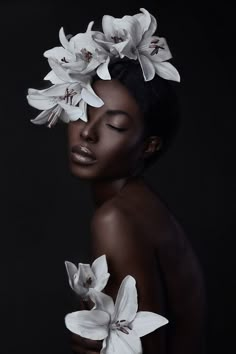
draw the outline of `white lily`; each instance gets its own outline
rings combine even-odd
[[[138,305],[137,300],[137,292],[134,278],[128,275],[123,280],[119,289],[115,305],[111,297],[105,294],[95,291],[91,291],[90,296],[91,300],[95,303],[95,308],[90,311],[80,311],[71,313],[66,315],[65,320],[66,327],[72,332],[86,338],[94,340],[103,340],[103,346],[100,354],[142,354],[142,347],[140,338],[162,326],[168,323],[167,319],[159,315],[152,312],[142,311],[137,312]]]
[[[142,38],[142,29],[139,21],[133,16],[127,15],[121,18],[115,18],[109,15],[104,15],[102,19],[102,27],[104,33],[98,32],[93,35],[94,40],[102,45],[105,49],[110,51],[114,55],[122,58],[126,56],[131,59],[137,59],[137,54],[135,53],[135,49]]]
[[[165,79],[176,81],[180,82],[180,77],[178,72],[174,66],[170,63],[166,61],[172,58],[172,56],[166,41],[164,37],[152,36],[155,32],[157,27],[157,23],[155,17],[149,13],[146,9],[140,7],[141,14],[133,15],[139,22],[143,30],[142,40],[141,40],[136,49],[137,54],[143,73],[145,81],[151,81],[156,74]]]
[[[80,119],[87,121],[87,104],[88,104],[94,107],[101,107],[104,103],[101,98],[98,97],[90,85],[91,77],[87,75],[71,74],[68,70],[64,70],[59,63],[50,58],[48,60],[53,70],[44,79],[50,80],[54,85],[47,89],[41,90],[29,89],[27,98],[30,105],[38,109],[43,110],[36,118],[30,121],[36,124],[47,124],[49,128],[55,125],[59,118],[66,123]]]
[[[87,29],[85,33],[80,33],[72,37],[68,40],[62,27],[59,32],[59,36],[62,47],[56,47],[52,49],[45,52],[44,56],[59,63],[64,70],[68,70],[72,73],[79,73],[85,75],[92,73],[95,69],[98,75],[101,79],[106,80],[111,78],[108,70],[108,66],[110,59],[110,54],[103,49],[99,44],[94,41],[92,37],[96,32],[91,30],[94,22],[92,20],[89,24]],[[51,71],[48,75],[52,75]]]
[[[73,82],[71,83],[65,83],[54,85],[47,89],[42,90],[30,89],[28,91],[27,100],[30,105],[42,111],[36,118],[31,120],[32,123],[37,124],[47,124],[48,128],[56,124],[59,118],[66,123],[80,119],[87,121],[86,111],[82,111],[87,106],[79,104],[82,100],[87,104],[97,107],[101,106],[104,102],[97,96],[96,96],[89,84],[83,88],[79,82]]]
[[[87,298],[89,295],[92,288],[98,291],[102,291],[106,285],[109,277],[108,269],[107,265],[106,256],[102,255],[93,262],[91,266],[88,264],[79,263],[78,268],[72,263],[68,261],[65,261],[65,264],[68,275],[70,287],[79,295],[83,298]]]
[[[59,31],[59,39],[62,45],[63,46],[57,47],[55,47],[49,50],[45,51],[43,55],[47,58],[51,58],[60,63],[61,66],[67,68],[68,64],[72,64],[70,65],[76,64],[78,69],[83,70],[86,66],[86,62],[77,57],[72,44],[67,38],[65,35],[64,30],[62,27]]]
[[[98,33],[94,35],[95,41],[99,43],[116,55],[122,58],[125,56],[130,59],[139,60],[143,73],[145,81],[149,81],[152,80],[156,73],[160,76],[165,79],[176,81],[180,81],[179,73],[173,65],[166,61],[172,58],[172,56],[166,41],[163,37],[153,36],[157,27],[157,23],[155,17],[149,13],[146,9],[140,8],[141,13],[131,16],[125,16],[122,18],[116,18],[107,15],[103,16],[102,23],[104,34]]]
[[[64,83],[62,84],[54,85],[47,89],[42,90],[30,89],[28,91],[27,99],[29,104],[35,108],[43,111],[35,118],[30,121],[36,124],[47,124],[49,128],[56,124],[59,118],[63,121],[67,123],[71,120],[76,120],[80,118],[83,113],[79,107],[76,107],[76,104],[80,101],[81,97],[81,88],[76,84],[68,84]]]
[[[93,107],[101,107],[104,103],[102,99],[98,96],[96,94],[91,85],[91,76],[79,73],[75,73],[69,69],[65,70],[61,67],[59,63],[49,58],[48,61],[52,69],[53,69],[44,79],[50,80],[53,84],[60,83],[70,83],[81,87],[81,100]],[[80,118],[87,121],[87,111],[82,109],[83,114]],[[86,108],[86,105],[80,101],[79,108]]]

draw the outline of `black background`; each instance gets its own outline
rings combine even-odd
[[[213,1],[159,1],[149,0],[133,3],[126,1],[83,1],[65,0],[61,1],[1,1],[1,64],[0,68],[1,86],[1,182],[0,186],[1,208],[0,285],[0,352],[4,354],[65,354],[70,352],[64,325],[64,314],[76,309],[76,302],[69,288],[64,267],[64,260],[87,262],[89,249],[89,223],[93,210],[88,185],[72,177],[68,171],[66,149],[66,125],[59,125],[53,129],[35,126],[29,121],[39,113],[27,105],[25,97],[28,87],[43,88],[45,84],[42,79],[50,69],[42,54],[45,50],[59,45],[58,32],[60,27],[64,26],[65,32],[74,34],[85,31],[88,22],[106,13],[117,17],[137,13],[140,7],[144,7],[154,14],[159,23],[158,34],[166,37],[174,58],[173,62],[181,74],[181,83],[175,85],[179,96],[182,112],[182,126],[172,147],[149,172],[147,177],[185,228],[204,269],[208,296],[207,353],[230,353],[233,349],[233,325],[235,329],[235,255],[233,227],[235,223],[233,196],[235,185],[234,163],[235,119],[233,92],[235,82],[233,77],[235,62],[233,55],[235,44],[233,29],[234,14],[227,1],[218,4]]]

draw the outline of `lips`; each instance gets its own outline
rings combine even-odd
[[[91,164],[95,162],[97,160],[95,154],[88,148],[84,146],[80,145],[76,145],[71,148],[71,157],[74,162],[76,162],[84,164]]]

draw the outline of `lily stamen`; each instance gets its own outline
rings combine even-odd
[[[131,329],[129,325],[126,320],[117,320],[112,326],[112,328],[120,331],[126,334],[129,334],[128,330],[126,329],[127,327],[130,331]],[[123,325],[122,323],[123,321]]]
[[[83,286],[87,288],[90,288],[92,284],[92,279],[93,278],[89,277],[85,280],[87,281],[83,283]]]
[[[153,40],[149,46],[149,48],[153,48],[155,49],[151,52],[151,56],[152,55],[158,54],[159,50],[159,49],[163,49],[164,51],[164,47],[162,47],[157,44],[159,41],[159,39],[155,39],[157,40]]]
[[[69,63],[64,56],[61,60],[61,61],[65,63]]]
[[[58,116],[57,112],[52,112],[48,118],[48,123],[47,127],[50,128],[54,126],[58,120],[59,116]]]
[[[72,105],[72,100],[74,95],[75,97],[76,93],[72,88],[69,92],[69,90],[67,87],[66,90],[64,97],[62,99],[66,100],[67,105],[68,104],[70,99],[70,105]]]
[[[123,42],[123,39],[120,37],[116,36],[112,36],[111,38],[114,42],[114,43],[118,44],[117,43]]]
[[[82,55],[84,60],[89,63],[91,60],[93,56],[94,55],[90,52],[86,50],[88,49],[85,48],[82,48],[81,51]]]

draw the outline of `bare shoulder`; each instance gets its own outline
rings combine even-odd
[[[140,252],[142,252],[144,247],[151,252],[151,245],[142,238],[142,237],[134,216],[130,213],[128,209],[123,206],[122,203],[116,202],[108,203],[102,207],[95,213],[91,223],[91,228],[93,248],[95,253],[101,252],[102,250],[115,259],[118,258],[127,264],[125,265],[131,264],[132,260],[136,259]]]
[[[162,290],[160,284],[160,276],[155,256],[155,250],[149,241],[143,237],[136,222],[136,218],[131,215],[132,213],[119,202],[107,204],[95,214],[91,224],[92,238],[92,247],[95,258],[106,253],[109,270],[111,277],[106,292],[115,298],[119,285],[126,275],[131,275],[136,279],[136,283],[139,295],[139,308],[162,313]]]
[[[124,235],[132,237],[132,235],[135,231],[135,226],[134,219],[125,208],[122,204],[116,201],[109,201],[103,205],[95,212],[91,222],[91,232],[94,237],[99,237],[101,242],[102,240],[103,236],[108,243],[110,239],[110,241],[118,236],[118,231],[121,233],[119,239],[121,239]]]

